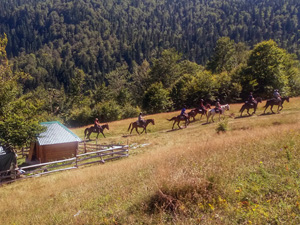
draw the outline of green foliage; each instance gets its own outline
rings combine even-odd
[[[248,69],[246,75],[249,81],[255,80],[258,84],[257,88],[257,92],[261,94],[266,94],[271,95],[270,91],[272,91],[275,89],[280,89],[289,95],[289,89],[288,82],[289,84],[288,70],[288,66],[291,56],[284,50],[278,47],[278,46],[274,41],[270,40],[271,41],[265,41],[257,44],[251,53],[248,62]]]
[[[90,107],[86,106],[82,107],[77,107],[76,105],[70,112],[67,118],[66,119],[66,123],[70,125],[71,126],[81,126],[85,125],[89,123],[92,123],[93,119],[93,113]]]
[[[180,65],[179,63],[182,57],[175,49],[171,49],[167,50],[164,50],[161,57],[153,60],[153,65],[151,69],[150,74],[153,83],[154,82],[161,82],[165,88],[169,88],[173,83],[175,81],[180,77],[181,71]]]
[[[26,74],[20,73],[12,73],[8,65],[8,61],[6,57],[6,52],[5,50],[7,42],[6,35],[3,40],[0,37],[0,51],[1,55],[0,62],[0,73],[1,77],[0,82],[0,97],[1,101],[0,106],[0,143],[15,146],[22,146],[30,144],[30,142],[34,140],[38,134],[45,129],[41,126],[40,126],[37,114],[39,107],[37,103],[33,101],[26,101],[25,98],[21,97],[20,96],[22,92],[22,86],[17,82],[21,79],[26,79]]]
[[[229,130],[228,125],[228,120],[226,119],[222,121],[217,124],[216,131],[219,135],[220,132],[225,132]]]
[[[142,110],[138,107],[134,107],[128,103],[124,105],[121,110],[122,111],[121,116],[122,119],[128,118],[137,117],[141,111]]]
[[[169,96],[169,92],[165,89],[164,90],[163,85],[160,81],[159,83],[155,83],[151,85],[145,93],[144,97],[143,98],[143,110],[146,110],[147,113],[153,113],[164,112],[168,110],[171,105],[171,101]]]
[[[121,113],[122,113],[120,105],[115,101],[113,100],[112,100],[105,102],[101,102],[95,105],[92,112],[93,118],[99,118],[100,122],[104,122],[118,120],[121,118]]]
[[[207,64],[207,68],[213,72],[214,73],[220,73],[226,71],[228,72],[238,65],[238,61],[234,41],[232,40],[228,37],[223,37],[219,39],[218,39],[212,58]]]

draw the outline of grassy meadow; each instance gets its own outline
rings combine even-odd
[[[0,224],[169,224],[300,224],[300,98],[292,98],[289,103],[284,102],[284,109],[278,114],[261,115],[265,102],[259,104],[256,115],[238,118],[241,104],[233,104],[227,114],[225,127],[228,131],[217,133],[216,129],[221,126],[215,117],[215,123],[205,124],[206,118],[199,121],[200,116],[185,129],[171,130],[173,122],[166,121],[180,112],[164,113],[144,116],[146,119],[153,118],[156,125],[148,125],[148,134],[137,135],[134,130],[131,136],[127,130],[130,122],[137,120],[133,118],[109,123],[110,131],[105,130],[106,139],[99,135],[98,143],[105,144],[117,143],[130,145],[130,157],[109,162],[45,176],[27,179],[0,187]],[[85,126],[71,130],[82,138]],[[91,138],[95,139],[94,133]]]

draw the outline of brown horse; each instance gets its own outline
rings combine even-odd
[[[254,110],[252,114],[253,115],[254,114],[255,114],[257,107],[258,103],[261,103],[262,102],[262,98],[261,97],[257,97],[252,103],[247,102],[244,104],[242,106],[240,110],[240,117],[242,117],[242,114],[245,109],[246,109],[249,116],[251,115],[249,112],[249,109],[253,108]]]
[[[133,129],[135,128],[137,133],[140,134],[138,131],[138,127],[139,127],[143,128],[143,132],[142,130],[141,135],[145,130],[145,133],[147,133],[146,128],[150,122],[151,123],[154,125],[155,125],[154,119],[148,119],[144,121],[140,121],[139,125],[137,121],[135,122],[130,123],[128,130],[129,131],[131,127],[130,135],[131,134]]]
[[[189,112],[188,112],[187,116],[188,114],[188,118],[190,121],[190,118],[193,118],[193,121],[195,121],[195,117],[198,113],[198,109],[194,109],[192,110]]]
[[[278,107],[277,112],[281,111],[283,108],[283,106],[282,106],[284,102],[285,101],[289,102],[289,97],[282,97],[280,102],[279,100],[278,102],[278,100],[274,98],[267,100],[266,105],[264,107],[265,109],[263,114],[265,114],[266,109],[270,106],[271,106],[271,110],[274,115],[274,113],[272,109],[274,105],[278,105]]]
[[[211,108],[210,104],[207,104],[206,106],[193,109],[189,112],[188,113],[188,117],[189,121],[191,117],[192,119],[193,117],[193,121],[195,121],[195,118],[197,114],[201,114],[200,121],[203,115],[205,115],[207,116],[207,109],[211,109]]]
[[[87,137],[90,141],[90,137],[91,133],[97,133],[97,135],[96,139],[98,139],[99,133],[103,133],[101,134],[105,137],[103,138],[106,138],[103,132],[105,128],[108,130],[109,130],[109,125],[107,124],[103,124],[105,125],[101,125],[97,127],[93,126],[90,127],[85,129],[84,134],[85,139]]]
[[[187,125],[188,125],[190,121],[189,120],[189,116],[187,115],[180,115],[173,117],[170,119],[166,119],[169,121],[174,121],[172,128],[173,131],[174,127],[174,126],[177,121],[177,124],[180,129],[182,128],[179,126],[180,121],[185,121],[185,127],[187,127]]]

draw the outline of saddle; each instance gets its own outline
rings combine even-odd
[[[221,110],[219,108],[215,108],[215,112],[217,113],[221,113]]]
[[[139,121],[137,121],[137,125],[139,126],[143,126],[145,121],[143,120]]]
[[[183,120],[184,120],[188,117],[186,113],[182,115],[180,115],[180,119]]]

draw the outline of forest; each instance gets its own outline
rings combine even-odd
[[[2,75],[0,97],[7,100],[0,104],[0,130],[7,131],[9,113],[17,107],[19,111],[13,113],[20,117],[20,122],[25,118],[36,126],[37,121],[59,120],[70,126],[80,126],[90,124],[96,116],[103,122],[137,116],[140,111],[146,114],[176,110],[183,106],[194,107],[198,105],[201,98],[208,102],[213,102],[218,98],[224,103],[243,101],[250,91],[265,99],[270,97],[274,89],[279,89],[282,95],[295,96],[300,95],[299,49],[300,31],[299,27],[300,11],[300,2],[296,0],[230,0],[226,1],[220,0],[121,0],[2,0],[0,7],[1,66],[0,71]]]

